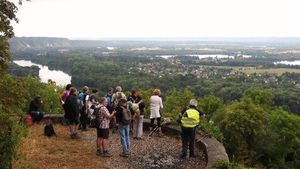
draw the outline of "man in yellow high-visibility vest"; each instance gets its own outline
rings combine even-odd
[[[201,111],[197,110],[198,101],[195,99],[191,99],[189,103],[189,106],[184,109],[179,117],[179,121],[181,124],[182,131],[181,135],[182,139],[182,153],[180,157],[184,159],[187,157],[187,151],[189,147],[189,157],[195,157],[194,151],[195,137],[196,128],[199,124],[200,120],[200,112]]]

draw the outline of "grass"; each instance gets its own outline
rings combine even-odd
[[[95,144],[87,144],[86,140],[82,139],[78,140],[70,140],[69,135],[68,128],[61,126],[55,126],[55,129],[58,136],[56,137],[48,138],[43,135],[43,125],[37,125],[29,128],[29,136],[22,139],[22,143],[19,150],[20,154],[19,159],[14,162],[13,168],[18,169],[66,169],[70,168],[74,169],[85,168],[98,168],[107,168],[104,160],[99,157],[95,155]]]
[[[254,69],[248,69],[242,70],[240,71],[247,74],[260,73],[276,74],[280,75],[286,72],[295,73],[300,73],[300,69],[283,68],[278,68],[262,69],[256,69],[252,68]]]

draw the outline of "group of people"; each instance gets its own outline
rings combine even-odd
[[[145,109],[145,104],[141,95],[135,90],[131,91],[131,95],[127,98],[125,94],[122,92],[122,88],[119,86],[116,87],[116,91],[114,92],[112,87],[108,88],[107,94],[105,96],[98,98],[98,89],[93,89],[91,94],[89,94],[89,89],[86,85],[82,88],[82,92],[77,93],[77,89],[70,84],[68,84],[60,96],[60,100],[63,106],[65,113],[65,118],[69,126],[71,139],[78,139],[78,129],[85,131],[87,130],[87,126],[97,128],[97,150],[95,154],[108,157],[112,155],[107,151],[107,140],[109,137],[109,128],[112,128],[114,133],[118,129],[121,138],[122,152],[120,155],[125,157],[129,155],[129,148],[130,144],[129,133],[131,129],[134,139],[143,139],[143,121]]]
[[[134,90],[132,90],[130,96],[128,97],[122,92],[122,88],[118,85],[115,89],[115,93],[112,87],[108,88],[107,94],[105,96],[98,98],[98,89],[93,89],[91,94],[89,94],[89,89],[86,85],[82,88],[82,92],[77,93],[77,89],[70,84],[68,84],[60,96],[60,100],[63,106],[65,113],[65,118],[69,126],[71,139],[78,139],[78,129],[85,131],[87,130],[87,126],[96,128],[97,134],[96,146],[97,145],[96,155],[107,157],[111,156],[108,150],[107,141],[109,137],[109,130],[111,127],[114,133],[118,130],[120,138],[122,149],[120,156],[125,157],[129,157],[130,141],[130,131],[132,131],[133,139],[143,139],[143,125],[145,109],[146,106],[141,94]],[[182,152],[181,157],[186,159],[188,147],[189,149],[189,157],[194,157],[195,129],[199,123],[200,117],[200,111],[197,110],[197,100],[192,99],[188,107],[183,110],[178,120],[181,124],[182,128]],[[153,130],[155,126],[153,122],[157,122],[156,128],[160,137],[162,135],[161,122],[163,103],[160,95],[161,93],[159,89],[155,89],[152,96],[150,98],[150,117],[151,121],[150,130]]]

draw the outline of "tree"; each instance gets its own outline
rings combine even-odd
[[[13,28],[11,24],[11,21],[15,21],[18,22],[18,20],[16,16],[16,13],[18,9],[16,5],[13,3],[6,0],[0,0],[0,10],[1,8],[0,17],[0,74],[4,73],[3,72],[7,67],[7,62],[8,62],[10,58],[10,54],[9,49],[8,39],[14,36]]]
[[[229,105],[225,107],[223,111],[220,111],[220,113],[216,119],[216,122],[223,134],[225,138],[225,144],[227,152],[231,155],[231,157],[235,156],[239,161],[244,161],[247,165],[252,165],[254,160],[257,156],[257,148],[259,144],[265,136],[265,127],[267,120],[267,113],[261,106],[254,104],[252,100],[248,98],[243,98],[239,101],[235,101]]]
[[[215,112],[217,112],[217,110],[221,109],[224,105],[223,101],[219,98],[211,95],[207,96],[206,96],[201,99],[200,98],[199,104],[201,108],[201,109],[204,113],[206,118],[208,121],[211,120],[212,117]]]
[[[174,120],[176,120],[177,119],[179,114],[185,106],[188,106],[189,100],[196,97],[194,95],[190,90],[186,89],[182,90],[176,90],[175,88],[171,90],[165,95],[167,96],[165,101],[164,104],[164,115],[170,117]]]

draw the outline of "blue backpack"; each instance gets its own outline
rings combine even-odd
[[[110,107],[111,105],[112,96],[107,94],[106,96],[107,102],[107,107]]]
[[[79,108],[79,110],[83,110],[82,109],[84,105],[84,100],[85,96],[84,93],[80,93],[78,96],[78,100],[77,100]]]

